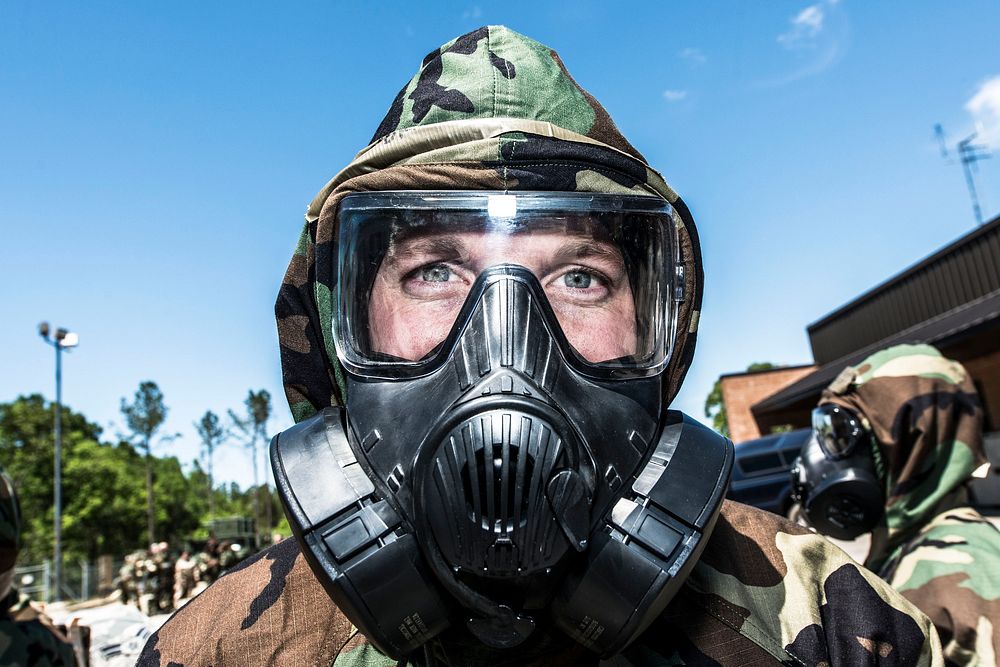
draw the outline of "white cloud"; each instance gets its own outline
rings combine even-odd
[[[464,20],[473,19],[477,19],[483,16],[482,8],[478,4],[462,12],[462,19]]]
[[[820,0],[801,10],[789,19],[791,28],[777,36],[776,42],[789,54],[784,64],[793,68],[783,73],[766,77],[756,82],[756,86],[769,87],[782,86],[805,78],[817,75],[832,67],[840,61],[847,49],[850,34],[848,18],[839,0]]]
[[[977,143],[984,143],[995,149],[1000,149],[1000,74],[983,82],[975,94],[965,103],[965,108],[973,118],[978,134]]]
[[[806,7],[790,20],[792,28],[777,37],[777,41],[786,48],[793,49],[813,46],[813,40],[822,32],[826,18],[825,5],[834,3],[826,1]]]
[[[689,93],[685,90],[674,90],[668,89],[663,92],[663,96],[667,101],[674,102],[680,101],[686,98]]]
[[[681,50],[678,54],[680,58],[696,65],[702,64],[706,62],[706,57],[700,49],[689,47]]]

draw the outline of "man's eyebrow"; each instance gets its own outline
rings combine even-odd
[[[584,258],[591,257],[604,258],[621,263],[623,260],[622,252],[613,244],[606,242],[591,240],[565,244],[556,251],[556,256],[563,259],[570,258]]]
[[[465,244],[453,236],[418,237],[404,238],[394,241],[386,254],[386,261],[391,262],[403,260],[416,255],[429,255],[437,257],[452,257],[461,256],[465,250]]]

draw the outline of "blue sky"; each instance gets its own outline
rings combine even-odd
[[[394,96],[431,48],[486,23],[502,23],[556,48],[578,81],[602,101],[626,136],[685,198],[697,221],[705,250],[706,292],[698,354],[675,406],[701,419],[704,398],[717,376],[759,361],[793,364],[811,361],[804,326],[975,226],[961,168],[942,159],[932,129],[942,122],[952,144],[977,128],[994,149],[1000,148],[1000,4],[994,1],[877,3],[855,1],[652,3],[622,11],[619,4],[586,0],[563,6],[536,2],[428,3],[133,3],[5,2],[0,11],[0,402],[31,391],[54,395],[52,350],[40,342],[34,329],[41,319],[78,331],[82,346],[65,358],[64,399],[114,434],[122,429],[118,406],[146,378],[159,382],[171,411],[164,432],[183,436],[158,450],[191,461],[199,448],[191,423],[208,409],[240,408],[248,388],[267,388],[277,399],[272,431],[291,424],[282,396],[272,307],[309,199],[368,141]],[[1000,158],[981,162],[978,183],[987,216],[1000,214]],[[249,459],[232,446],[216,459],[216,474],[245,484],[252,479]]]

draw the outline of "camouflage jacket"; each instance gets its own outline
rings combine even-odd
[[[941,665],[940,644],[930,622],[903,598],[829,542],[774,515],[727,501],[707,548],[684,587],[656,622],[622,654],[604,663],[578,645],[568,643],[542,655],[494,654],[482,659],[482,665],[611,665],[623,667],[654,665],[786,665],[790,666]],[[377,652],[333,604],[304,561],[294,540],[286,540],[241,564],[176,613],[148,642],[137,664],[143,667],[187,666],[334,665],[338,667],[391,666],[397,662]],[[433,649],[439,660],[443,655],[451,665],[471,665],[480,662],[466,655],[455,657],[456,648],[443,643]],[[424,655],[417,655],[408,664],[425,664]]]
[[[933,519],[912,539],[900,546],[888,559],[879,574],[931,618],[939,633],[948,665],[996,665],[1000,647],[1000,531],[971,507],[960,507],[943,512]]]
[[[960,363],[943,358],[935,348],[925,345],[900,345],[873,354],[856,367],[847,368],[823,394],[822,402],[844,405],[859,414],[874,435],[873,454],[885,486],[886,510],[880,526],[873,532],[872,551],[865,563],[931,617],[938,629],[948,665],[996,666],[1000,650],[1000,531],[966,505],[965,482],[988,469],[982,443],[982,409],[970,377]]]
[[[51,623],[48,618],[34,607],[28,597],[20,594],[13,589],[0,604],[0,667],[22,667],[28,665],[40,667],[71,667],[76,664],[72,644]]]

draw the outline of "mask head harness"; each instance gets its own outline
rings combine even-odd
[[[734,448],[724,437],[661,405],[661,377],[669,350],[646,351],[670,339],[671,318],[661,313],[633,313],[653,345],[631,345],[646,362],[585,360],[560,300],[562,285],[592,287],[581,266],[553,275],[530,265],[532,243],[556,254],[547,227],[533,237],[521,228],[514,246],[525,262],[488,265],[471,280],[445,338],[415,361],[371,342],[381,335],[374,315],[358,320],[356,304],[373,313],[379,307],[378,280],[393,273],[392,243],[411,236],[390,224],[389,232],[366,237],[342,219],[340,293],[341,305],[337,349],[347,377],[347,408],[328,408],[272,439],[271,461],[284,508],[310,566],[341,610],[384,653],[401,658],[450,627],[462,629],[494,649],[516,648],[542,627],[555,628],[602,655],[613,655],[634,640],[663,610],[697,560],[714,525],[730,476]],[[674,310],[670,300],[679,296],[671,242],[625,259],[631,299],[653,295],[654,308]],[[447,249],[462,261],[419,264],[399,273],[406,295],[422,295],[474,264],[477,248],[503,245],[503,238],[453,253],[461,233],[443,238],[422,233],[418,244],[397,256],[406,259],[422,248]],[[669,241],[673,223],[668,205],[653,198],[553,194],[545,205],[544,226],[581,206],[630,211],[669,222],[656,238]],[[418,210],[428,193],[381,193],[404,211]],[[622,238],[613,224],[577,250],[600,256],[602,240]],[[636,256],[666,258],[669,271],[653,270]],[[546,199],[533,193],[514,203],[519,206]],[[603,293],[614,293],[615,278],[606,276]],[[374,254],[372,238],[390,239]],[[597,327],[598,309],[585,323]]]
[[[791,470],[794,500],[801,503],[807,520],[820,533],[839,539],[850,540],[872,530],[884,512],[884,492],[873,461],[873,448],[875,444],[869,431],[852,410],[835,404],[822,404],[812,411],[813,433]]]

